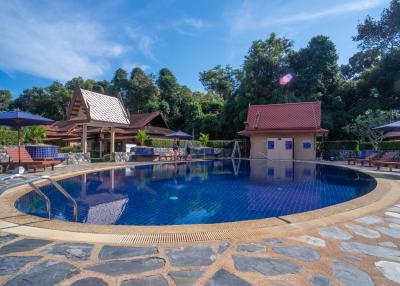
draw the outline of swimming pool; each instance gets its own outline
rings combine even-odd
[[[161,225],[210,224],[276,217],[309,211],[341,203],[365,195],[376,187],[376,182],[373,178],[363,173],[348,169],[326,165],[309,163],[256,160],[218,160],[201,162],[157,164],[123,168],[81,175],[58,181],[78,203],[78,221],[83,223],[114,225]],[[49,184],[41,188],[52,202],[51,219],[73,221],[72,205]],[[16,208],[23,212],[38,216],[46,217],[45,203],[36,193],[30,192],[16,201]]]

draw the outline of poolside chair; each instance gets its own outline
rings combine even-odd
[[[387,152],[380,158],[372,161],[372,165],[376,166],[378,171],[379,169],[380,171],[380,167],[388,167],[391,172],[392,170],[392,169],[400,166],[400,161],[396,160],[396,156],[397,158],[399,156],[399,152]]]
[[[54,171],[54,166],[60,164],[62,161],[52,159],[34,160],[32,158],[25,148],[23,147],[20,148],[20,164],[19,161],[19,154],[18,147],[5,147],[4,149],[9,157],[9,162],[1,162],[2,170],[4,174],[8,169],[12,169],[18,166],[24,166],[27,170],[32,169],[35,173],[38,168],[45,168],[50,166]]]
[[[373,160],[379,157],[379,153],[373,153],[364,158],[352,158],[354,159],[350,160],[354,162],[354,165],[356,165],[356,163],[360,163],[362,167],[363,165],[364,167],[364,163],[368,163],[369,166],[371,166]],[[347,162],[350,164],[350,161]]]

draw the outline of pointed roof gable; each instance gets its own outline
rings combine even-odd
[[[285,131],[304,132],[308,131],[321,132],[326,132],[327,130],[321,128],[321,102],[318,101],[314,102],[304,102],[280,104],[258,105],[249,105],[245,130],[238,133],[242,135],[261,132],[274,132]]]
[[[72,120],[81,122],[85,122],[93,124],[99,124],[103,123],[108,126],[126,125],[130,124],[129,115],[120,97],[115,97],[79,88],[76,88],[68,110],[68,120]]]

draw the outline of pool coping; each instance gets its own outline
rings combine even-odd
[[[395,190],[400,188],[400,183],[389,179],[379,178],[376,174],[357,169],[361,172],[374,177],[377,183],[376,188],[364,196],[339,204],[316,210],[274,218],[214,224],[179,225],[163,226],[137,226],[115,225],[98,225],[51,220],[25,214],[19,211],[14,207],[15,201],[23,195],[32,190],[29,186],[19,186],[7,190],[0,195],[0,228],[5,232],[45,239],[74,241],[78,242],[103,243],[122,245],[143,244],[168,244],[172,245],[186,243],[214,241],[232,241],[260,237],[283,235],[293,235],[304,230],[350,220],[372,213],[392,205],[400,199],[400,193]],[[107,170],[144,165],[149,165],[149,162],[98,166],[90,169],[54,176],[58,180],[89,173]],[[152,164],[163,164],[172,162],[153,162]],[[343,166],[338,167],[354,169],[350,166]],[[328,163],[312,162],[329,165],[334,165]],[[39,186],[46,182],[39,182]]]

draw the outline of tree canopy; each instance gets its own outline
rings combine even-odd
[[[400,109],[400,0],[392,0],[389,6],[382,13],[380,19],[367,18],[355,28],[356,34],[353,39],[359,45],[359,50],[349,59],[348,63],[339,67],[338,56],[335,45],[329,37],[322,35],[313,36],[305,47],[295,50],[291,40],[272,33],[266,39],[256,40],[251,44],[240,68],[219,65],[199,73],[199,78],[206,92],[193,91],[181,84],[170,69],[164,67],[156,74],[150,74],[137,67],[129,71],[120,68],[116,70],[111,81],[103,80],[99,81],[77,77],[63,84],[56,81],[47,87],[33,87],[25,90],[13,101],[9,91],[0,89],[0,110],[17,108],[58,120],[64,119],[69,101],[77,84],[83,88],[110,95],[120,94],[131,113],[159,111],[163,113],[170,128],[176,130],[181,129],[198,137],[200,133],[209,134],[212,139],[227,139],[236,137],[238,131],[244,128],[248,105],[320,100],[323,107],[323,119],[322,126],[330,130],[329,139],[360,138],[350,127],[363,121],[367,110],[372,114],[385,114],[385,111]],[[279,84],[280,78],[288,73],[294,77],[285,87]]]

